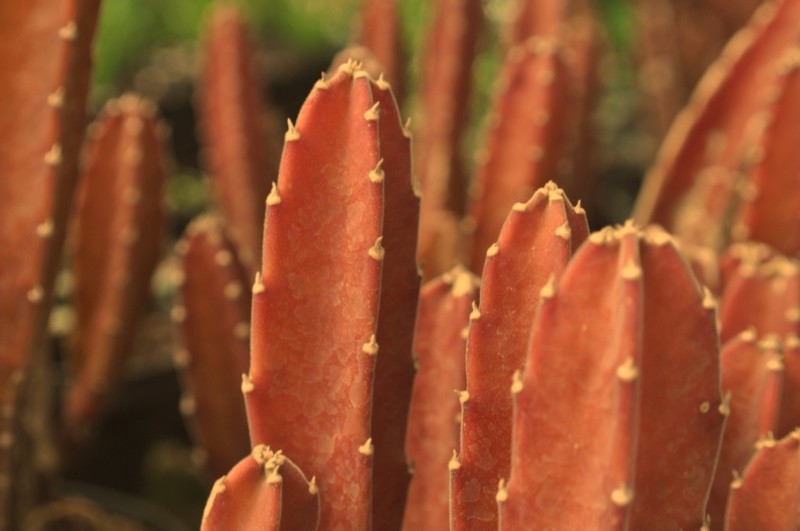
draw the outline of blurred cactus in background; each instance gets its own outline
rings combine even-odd
[[[800,527],[800,226],[797,219],[800,125],[800,0],[347,0],[203,1],[63,0],[56,8],[40,0],[0,6],[0,38],[11,45],[0,59],[0,242],[0,529],[417,530],[631,529],[788,530]]]

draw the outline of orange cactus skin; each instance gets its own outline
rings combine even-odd
[[[78,319],[73,356],[75,381],[68,394],[65,415],[68,426],[82,429],[96,421],[102,410],[103,400],[121,371],[123,362],[131,351],[136,326],[148,300],[150,280],[161,253],[166,220],[162,205],[167,172],[162,143],[152,104],[128,95],[108,103],[88,146],[76,212],[75,247],[76,311]]]
[[[403,473],[386,482],[376,480],[375,495],[388,498],[396,515],[375,515],[381,522],[396,519],[390,526],[399,526],[408,482],[407,466],[402,455],[402,436],[395,447],[385,440],[387,425],[407,417],[408,399],[400,396],[395,406],[376,403],[404,385],[409,396],[413,374],[410,338],[404,346],[387,326],[393,318],[409,339],[412,334],[419,287],[414,261],[415,239],[399,230],[415,224],[417,203],[410,186],[410,149],[387,83],[373,82],[357,63],[349,62],[329,79],[320,79],[301,110],[297,123],[288,129],[278,183],[268,197],[262,270],[254,285],[250,375],[243,380],[252,443],[284,448],[304,471],[317,477],[321,498],[320,526],[326,529],[367,529],[371,525],[372,465],[395,470],[401,460]],[[373,407],[373,380],[388,389],[375,390]],[[373,443],[384,440],[382,449]]]
[[[212,8],[207,30],[201,90],[198,104],[202,121],[201,130],[205,144],[205,156],[215,197],[228,224],[231,236],[237,245],[240,258],[250,272],[256,272],[260,258],[262,229],[265,210],[264,201],[278,164],[279,146],[274,139],[268,123],[267,109],[261,99],[263,92],[255,68],[255,46],[248,27],[234,4],[226,3]]]
[[[78,174],[78,158],[86,123],[86,97],[89,89],[92,54],[91,49],[100,4],[99,0],[66,0],[55,4],[48,0],[34,0],[23,2],[3,2],[0,6],[0,36],[7,45],[0,58],[0,134],[3,140],[0,150],[0,190],[4,220],[0,227],[0,381],[0,402],[5,413],[0,420],[0,436],[5,442],[0,450],[0,528],[16,526],[15,514],[26,510],[14,498],[22,489],[11,489],[18,471],[12,466],[21,447],[16,439],[17,412],[24,389],[25,374],[36,354],[42,351],[54,280],[59,265],[69,210]]]
[[[759,530],[790,531],[800,527],[800,431],[796,430],[778,441],[768,438],[759,441],[756,447],[756,453],[745,470],[741,479],[734,481],[731,485],[730,501],[726,515],[725,530],[730,531],[744,531]]]
[[[257,445],[249,456],[237,463],[230,472],[215,483],[205,509],[200,531],[315,531],[318,526],[320,504],[315,479],[309,481],[295,464],[280,452],[274,452],[262,445]]]
[[[181,409],[204,455],[207,468],[216,477],[228,472],[250,448],[245,408],[240,392],[241,375],[247,371],[249,363],[249,336],[250,298],[247,290],[248,276],[236,255],[234,245],[227,237],[219,220],[204,216],[192,222],[176,249],[181,257],[182,271],[179,286],[179,303],[173,310],[173,318],[177,319],[182,348],[175,353],[175,363],[181,374],[184,393],[181,403]]]
[[[673,124],[647,177],[635,209],[635,218],[639,223],[652,222],[660,223],[687,243],[708,246],[719,252],[728,244],[724,220],[729,216],[736,183],[735,172],[742,159],[749,119],[759,109],[778,77],[773,60],[795,45],[800,32],[800,0],[781,0],[768,3],[761,7],[748,25],[735,36],[699,84],[688,106]]]
[[[560,276],[573,252],[588,235],[588,228],[583,210],[572,206],[559,188],[551,183],[535,192],[528,202],[515,204],[504,225],[497,244],[488,251],[483,275],[479,309],[480,317],[471,321],[467,346],[466,375],[467,388],[460,398],[463,406],[460,454],[451,463],[451,500],[452,530],[497,529],[495,495],[498,479],[509,476],[512,418],[512,400],[508,389],[513,373],[523,367],[526,346],[537,307],[531,303],[551,278]]]
[[[777,430],[781,405],[783,377],[783,363],[780,353],[780,343],[775,336],[767,336],[758,342],[755,333],[751,328],[731,340],[722,348],[721,361],[722,389],[724,394],[729,394],[730,413],[725,425],[723,439],[714,480],[708,503],[710,529],[722,529],[730,484],[734,473],[741,473],[753,454],[756,442]]]
[[[668,235],[656,227],[643,234],[630,224],[616,230],[609,228],[592,235],[570,263],[559,282],[544,289],[530,341],[524,374],[514,382],[515,408],[511,479],[498,493],[502,529],[547,528],[555,521],[563,529],[700,529],[724,420],[720,413],[719,362],[712,301],[707,291],[705,297]],[[671,368],[692,366],[691,376]]]
[[[449,524],[449,488],[446,470],[453,450],[459,447],[459,421],[460,405],[453,390],[465,389],[465,372],[466,332],[471,316],[477,318],[478,314],[473,307],[478,278],[458,266],[448,273],[426,283],[422,288],[414,344],[414,351],[419,362],[413,389],[406,444],[409,459],[414,469],[407,500],[403,529],[409,531],[434,531],[447,528]]]

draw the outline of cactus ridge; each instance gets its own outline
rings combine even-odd
[[[468,252],[470,267],[475,273],[480,274],[487,249],[496,240],[506,216],[515,202],[526,200],[537,189],[556,176],[557,182],[567,175],[559,174],[570,152],[566,134],[570,99],[567,74],[556,42],[533,36],[523,44],[509,51],[488,122],[489,130],[484,150],[478,156],[478,166],[472,191],[469,226],[473,227]]]
[[[73,353],[74,383],[68,394],[65,413],[67,424],[83,429],[94,421],[102,410],[102,402],[121,370],[123,362],[130,353],[137,324],[149,299],[151,277],[160,257],[166,220],[162,200],[167,174],[166,160],[153,104],[131,95],[126,95],[107,104],[102,118],[89,139],[75,217],[75,301],[77,320]]]
[[[308,480],[300,469],[281,451],[273,451],[267,446],[257,444],[249,455],[235,465],[230,472],[216,481],[211,491],[202,519],[200,531],[254,531],[258,530],[283,531],[313,531],[318,525],[320,501],[315,479]]]
[[[387,505],[375,520],[399,526],[409,478],[401,441],[385,439],[395,430],[404,429],[413,372],[410,338],[412,334],[419,286],[414,259],[416,238],[403,229],[416,223],[417,200],[411,187],[408,132],[403,128],[388,84],[374,82],[356,61],[342,64],[336,74],[320,80],[302,108],[296,124],[289,123],[277,186],[267,199],[262,271],[253,286],[253,319],[250,372],[243,383],[252,443],[284,448],[305,472],[316,475],[321,494],[321,527],[360,528],[371,524],[370,500]],[[386,472],[372,485],[373,464]],[[373,392],[373,380],[386,388]],[[385,394],[398,394],[390,405]]]
[[[658,227],[640,231],[631,224],[594,233],[576,255],[557,284],[543,292],[529,344],[524,374],[512,387],[515,403],[511,478],[498,494],[502,529],[516,529],[522,526],[545,527],[556,520],[566,528],[700,528],[704,515],[704,503],[710,484],[723,423],[713,300],[701,290],[670,237]],[[669,367],[693,366],[692,378],[673,373]],[[686,478],[681,471],[690,469],[698,473]]]
[[[488,249],[482,278],[479,317],[470,322],[466,364],[466,393],[462,395],[462,428],[458,469],[452,472],[451,482],[454,529],[487,529],[496,527],[496,505],[494,499],[498,478],[508,477],[511,445],[512,401],[508,389],[513,374],[523,367],[526,346],[536,309],[530,300],[536,300],[542,290],[547,290],[564,270],[572,253],[586,238],[588,230],[583,209],[571,205],[561,189],[551,182],[535,192],[527,202],[515,204],[504,225],[497,243]]]
[[[408,430],[405,438],[408,458],[414,471],[410,484],[402,528],[409,531],[446,529],[449,524],[449,494],[448,475],[441,473],[446,470],[453,450],[459,447],[459,420],[461,407],[454,390],[462,390],[466,387],[465,374],[466,333],[470,321],[480,317],[474,302],[479,280],[460,265],[447,273],[428,282],[422,287],[414,343],[414,350],[418,366],[413,388]]]
[[[262,84],[256,72],[254,39],[242,15],[233,3],[214,5],[209,15],[205,39],[201,89],[197,103],[201,121],[200,129],[204,143],[204,155],[216,201],[228,224],[231,236],[237,245],[239,257],[252,274],[257,270],[261,249],[261,235],[265,210],[263,200],[268,192],[271,179],[278,167],[279,147],[271,128],[269,111],[262,100]]]
[[[733,37],[718,60],[711,66],[697,87],[688,106],[674,122],[647,177],[635,209],[635,219],[639,222],[659,222],[686,242],[710,246],[719,252],[727,245],[726,221],[733,216],[737,170],[743,155],[749,118],[760,109],[779,77],[773,61],[796,44],[800,17],[800,3],[796,0],[782,0],[766,3],[756,12],[750,23]]]
[[[180,374],[184,392],[181,399],[181,410],[202,453],[207,468],[216,476],[222,475],[235,465],[250,448],[245,408],[240,395],[241,375],[248,370],[249,360],[250,297],[247,289],[249,282],[243,266],[237,258],[235,247],[226,234],[220,220],[211,216],[201,216],[193,221],[176,247],[181,263],[177,275],[178,301],[172,312],[177,321],[181,347],[174,353],[174,362]]]
[[[729,531],[740,531],[761,529],[780,530],[796,529],[800,524],[800,449],[800,433],[797,429],[777,441],[769,435],[757,441],[755,454],[741,477],[735,479],[731,484],[730,502],[726,514],[725,529]]]

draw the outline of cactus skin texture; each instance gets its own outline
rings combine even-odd
[[[410,485],[402,529],[409,531],[418,531],[447,529],[449,524],[449,487],[448,476],[444,474],[453,450],[459,447],[459,427],[460,405],[454,390],[466,387],[465,372],[466,332],[471,317],[477,317],[478,313],[473,306],[479,279],[459,266],[449,272],[426,283],[422,288],[414,344],[414,350],[418,363],[409,415],[409,424],[406,440],[407,453],[414,471]]]
[[[741,478],[732,482],[729,506],[726,515],[726,531],[751,531],[755,530],[790,531],[800,528],[800,431],[796,430],[778,441],[768,437],[761,440],[756,447],[756,453]]]
[[[261,100],[263,91],[255,69],[255,47],[247,25],[233,3],[215,4],[210,15],[206,38],[201,90],[199,101],[206,160],[215,197],[220,208],[229,225],[229,231],[238,248],[240,258],[250,272],[256,272],[260,258],[261,238],[265,209],[263,200],[269,190],[270,181],[278,167],[279,147],[270,130],[267,111]]]
[[[203,216],[192,222],[176,248],[181,258],[182,270],[179,280],[179,303],[173,310],[173,316],[178,322],[181,347],[175,354],[175,364],[181,373],[184,393],[181,403],[181,409],[195,438],[203,452],[208,469],[216,478],[231,469],[250,448],[246,414],[240,393],[241,375],[247,371],[249,363],[249,332],[250,304],[248,276],[237,257],[234,245],[227,237],[219,220],[210,216]]]
[[[482,279],[479,316],[471,320],[467,348],[466,371],[467,389],[460,397],[463,406],[460,454],[450,462],[452,530],[497,529],[495,496],[498,479],[509,476],[513,401],[508,390],[513,373],[523,368],[526,346],[536,309],[535,301],[540,291],[562,273],[573,252],[589,234],[584,211],[578,207],[573,208],[561,190],[551,182],[535,192],[527,202],[515,204],[504,225],[497,243],[488,251]]]
[[[703,523],[705,499],[710,485],[724,418],[720,411],[719,358],[714,321],[714,305],[707,290],[704,295],[668,235],[656,227],[643,234],[630,223],[618,229],[608,228],[589,237],[588,242],[578,251],[558,283],[544,287],[529,344],[524,374],[514,381],[515,407],[511,480],[507,487],[501,483],[497,498],[502,529],[699,529]]]
[[[734,37],[700,82],[689,105],[674,122],[647,177],[635,209],[635,218],[639,223],[652,222],[660,223],[686,243],[704,245],[721,252],[727,244],[727,219],[731,216],[737,181],[735,177],[742,160],[750,117],[759,110],[780,76],[774,61],[794,46],[800,33],[800,0],[780,0],[767,3],[758,10],[749,24]]]
[[[534,37],[509,51],[490,119],[491,127],[476,175],[470,214],[470,223],[474,228],[468,253],[471,270],[477,274],[481,273],[487,250],[497,238],[504,221],[514,203],[530,197],[533,192],[558,173],[559,164],[568,153],[566,149],[566,126],[570,100],[567,75],[557,46],[554,42]]]
[[[257,445],[250,455],[235,465],[229,473],[218,480],[212,489],[202,520],[201,531],[314,531],[318,527],[319,509],[319,498],[314,478],[307,480],[302,471],[280,451],[274,452],[264,445]]]
[[[754,331],[750,329],[740,334],[724,345],[721,355],[722,394],[730,395],[730,414],[726,422],[714,480],[708,504],[708,513],[710,517],[710,529],[722,529],[730,482],[734,478],[733,474],[742,472],[754,452],[756,442],[777,431],[781,406],[783,375],[783,363],[780,352],[781,345],[776,336],[767,336],[758,341]]]
[[[162,200],[167,174],[166,163],[153,105],[131,95],[107,103],[102,117],[89,140],[82,180],[79,187],[74,240],[75,250],[75,303],[78,322],[72,359],[75,373],[74,383],[68,394],[65,412],[66,423],[74,429],[81,429],[97,420],[102,410],[103,401],[120,372],[123,362],[131,351],[136,326],[148,300],[150,280],[161,253],[166,220]]]
[[[33,0],[28,2],[3,2],[0,6],[0,38],[6,45],[0,59],[0,132],[3,141],[0,145],[0,192],[4,221],[0,225],[0,392],[0,437],[3,443],[0,447],[0,529],[14,528],[18,516],[25,513],[28,502],[20,476],[24,474],[25,435],[18,437],[20,405],[24,402],[26,374],[42,351],[54,280],[60,260],[69,210],[78,174],[78,158],[85,127],[85,107],[91,72],[91,50],[100,0],[66,0],[55,4],[47,0]]]
[[[320,527],[327,529],[367,529],[371,524],[372,468],[383,467],[381,482],[376,481],[373,498],[389,500],[393,506],[375,517],[383,528],[399,527],[409,478],[402,450],[403,436],[393,444],[383,438],[397,430],[404,434],[413,375],[411,344],[419,286],[414,260],[415,236],[401,233],[416,221],[418,203],[410,186],[410,148],[387,82],[373,82],[356,62],[343,65],[335,76],[319,81],[301,109],[296,128],[290,122],[277,185],[267,198],[263,268],[254,285],[250,375],[243,380],[252,443],[282,447],[305,472],[317,476],[321,499]],[[390,395],[394,405],[377,403]],[[393,422],[392,432],[381,432]],[[405,347],[397,334],[405,334]],[[380,439],[384,446],[372,445]]]

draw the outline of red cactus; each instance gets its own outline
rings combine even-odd
[[[755,455],[745,470],[742,478],[732,483],[729,507],[727,511],[725,530],[730,531],[740,531],[763,530],[786,531],[797,529],[800,523],[800,431],[796,430],[779,441],[768,437],[761,440],[757,445]]]
[[[783,364],[780,353],[781,344],[775,336],[766,336],[758,342],[753,329],[740,333],[722,348],[721,361],[722,392],[730,397],[730,414],[725,425],[723,438],[708,507],[711,529],[722,529],[729,488],[734,473],[741,473],[753,454],[756,442],[777,431],[782,394]]]
[[[491,129],[476,173],[470,214],[473,231],[468,253],[470,269],[479,274],[482,269],[486,251],[497,238],[504,220],[515,202],[523,201],[537,189],[559,174],[559,169],[564,169],[563,161],[570,151],[566,138],[566,124],[569,110],[568,81],[558,48],[554,42],[532,37],[522,45],[510,51],[500,81],[490,120]]]
[[[269,190],[269,185],[277,168],[278,146],[271,135],[267,112],[261,99],[263,91],[255,67],[254,43],[246,24],[235,5],[230,3],[213,6],[208,26],[205,47],[205,58],[199,103],[206,158],[214,192],[220,208],[229,225],[230,233],[239,250],[240,258],[249,271],[256,271],[260,259],[262,230],[264,215],[264,200]]]
[[[235,248],[228,238],[219,221],[211,217],[201,217],[191,223],[177,248],[181,257],[182,269],[179,285],[179,303],[173,310],[173,316],[178,322],[182,348],[175,353],[175,363],[182,374],[185,391],[180,405],[203,452],[208,469],[216,476],[222,475],[235,465],[250,448],[245,408],[239,391],[242,374],[247,371],[249,362],[249,333],[250,301],[247,276],[235,253]]]
[[[479,311],[471,321],[467,347],[467,389],[461,396],[463,407],[462,419],[461,452],[451,463],[451,489],[453,529],[496,529],[496,509],[494,495],[498,479],[508,476],[510,464],[512,401],[508,390],[512,375],[523,367],[525,348],[537,307],[531,303],[545,286],[551,286],[554,278],[560,276],[573,252],[587,236],[588,230],[584,212],[579,207],[573,208],[561,191],[551,182],[537,191],[527,202],[515,204],[502,229],[498,242],[488,250],[482,282]]]
[[[800,197],[786,192],[793,188],[800,172],[800,161],[796,155],[797,140],[800,136],[800,45],[789,51],[780,62],[780,75],[775,87],[774,102],[756,123],[754,138],[758,139],[750,148],[745,156],[750,167],[745,169],[747,181],[741,194],[741,202],[737,218],[732,229],[732,235],[734,240],[750,240],[766,243],[787,256],[800,256],[800,226],[797,219],[797,213],[800,208]]]
[[[205,509],[200,531],[309,531],[317,528],[319,515],[319,500],[315,479],[307,480],[302,471],[280,451],[274,452],[268,447],[257,445],[249,456],[240,461],[230,472],[215,483]]]
[[[425,284],[421,292],[414,346],[418,368],[414,383],[406,442],[408,458],[414,470],[409,489],[402,529],[416,531],[447,529],[449,522],[449,491],[448,478],[445,473],[452,451],[458,448],[460,405],[453,390],[465,388],[465,367],[466,333],[470,317],[476,317],[478,313],[473,305],[478,279],[460,267]]]
[[[412,373],[410,343],[419,282],[414,265],[415,236],[404,232],[416,219],[417,203],[410,186],[410,149],[387,83],[373,83],[357,63],[346,63],[334,77],[319,81],[300,112],[296,127],[290,122],[277,186],[267,199],[263,268],[254,285],[250,375],[243,382],[252,442],[284,448],[304,471],[317,477],[322,499],[321,527],[363,528],[369,526],[372,462],[389,476],[376,483],[374,499],[386,498],[393,504],[376,515],[382,526],[399,526],[408,478],[402,455],[402,440],[391,442],[384,437],[401,428],[406,418]],[[385,441],[381,447],[372,446],[376,440]],[[377,383],[373,404],[373,377]],[[378,403],[391,397],[392,404]]]
[[[75,380],[67,399],[65,415],[70,426],[82,428],[94,421],[101,410],[103,397],[108,393],[132,347],[134,332],[148,300],[150,280],[161,253],[165,221],[162,199],[167,173],[154,106],[131,95],[109,102],[88,147],[76,212],[75,245],[76,312],[78,320],[73,357]]]
[[[404,45],[399,8],[399,2],[395,0],[363,0],[360,37],[359,41],[373,53],[382,67],[382,71],[392,88],[399,105],[402,107],[406,92],[407,59]]]
[[[726,247],[729,236],[726,221],[731,215],[736,197],[736,171],[742,160],[749,121],[777,85],[779,74],[775,68],[775,59],[793,47],[800,33],[800,0],[781,0],[768,3],[761,7],[750,23],[732,39],[717,62],[708,71],[696,90],[688,107],[674,123],[648,176],[636,207],[635,217],[640,222],[652,221],[662,224],[688,243],[706,245],[719,252]]]
[[[700,528],[723,423],[719,382],[718,353],[712,300],[698,288],[695,279],[665,232],[654,229],[644,235],[630,224],[617,230],[607,229],[591,236],[568,266],[559,283],[544,288],[530,341],[524,375],[514,382],[515,411],[511,478],[507,488],[501,484],[498,498],[502,529],[544,528],[557,521],[564,529],[637,529]],[[676,370],[691,366],[693,371]]]
[[[465,208],[467,179],[460,157],[461,142],[468,119],[468,107],[471,91],[472,68],[484,22],[480,0],[438,0],[435,4],[421,76],[420,106],[422,111],[417,120],[418,124],[415,145],[415,171],[423,198],[421,206],[418,257],[423,263],[425,278],[432,278],[452,268],[457,260],[458,246],[458,221]]]
[[[788,334],[797,334],[800,330],[800,268],[796,262],[779,255],[773,255],[770,259],[764,252],[762,247],[750,245],[746,247],[736,247],[733,253],[740,253],[740,258],[728,257],[726,267],[728,271],[725,277],[720,306],[721,338],[723,344],[739,333],[751,327],[762,337],[768,334],[776,334],[782,339]],[[734,268],[734,260],[738,260],[738,266]]]

